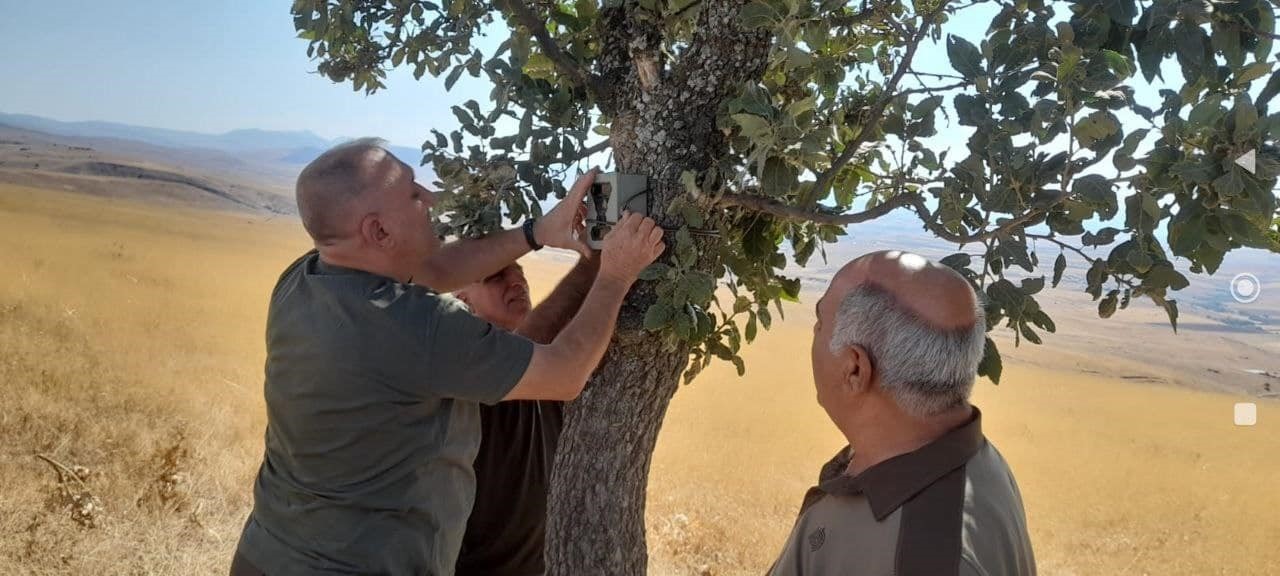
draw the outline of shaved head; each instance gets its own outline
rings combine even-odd
[[[839,300],[856,287],[868,284],[891,294],[900,306],[909,311],[934,328],[947,330],[972,326],[976,320],[977,298],[968,281],[950,267],[934,263],[919,255],[900,251],[882,251],[868,254],[851,261],[833,277],[830,294]]]
[[[355,209],[367,191],[385,183],[395,169],[391,166],[401,164],[385,149],[385,142],[379,139],[366,138],[345,143],[326,151],[306,166],[299,175],[296,185],[296,199],[303,226],[318,246],[327,245],[357,232],[360,211]]]

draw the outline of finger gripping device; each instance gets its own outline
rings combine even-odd
[[[598,173],[586,197],[587,216],[585,221],[588,245],[594,249],[602,249],[604,237],[620,219],[624,211],[638,213],[645,216],[649,216],[649,200],[647,176],[641,175],[614,173]]]

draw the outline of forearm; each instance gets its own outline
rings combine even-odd
[[[580,394],[591,373],[599,363],[612,336],[621,304],[630,286],[626,283],[611,279],[597,279],[578,312],[550,344],[538,346],[523,379],[506,399],[531,399],[572,400]]]
[[[521,229],[511,229],[492,234],[479,239],[459,239],[441,245],[424,264],[418,283],[429,287],[438,292],[451,292],[497,272],[528,252],[529,247]]]
[[[516,333],[524,336],[537,343],[546,344],[554,340],[567,323],[574,317],[590,290],[599,267],[600,254],[596,254],[591,258],[580,258],[577,263],[556,286],[550,294],[531,311],[523,323],[516,329]]]

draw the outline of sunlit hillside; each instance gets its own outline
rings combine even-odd
[[[162,207],[0,184],[0,368],[4,400],[0,405],[0,574],[225,574],[249,501],[265,423],[261,392],[265,311],[270,288],[283,267],[308,247],[299,225],[287,218]],[[1269,574],[1280,564],[1280,403],[1251,394],[1210,392],[1211,374],[1186,375],[1154,359],[1177,356],[1179,365],[1196,365],[1197,354],[1221,372],[1244,361],[1220,356],[1241,349],[1262,367],[1273,361],[1263,340],[1225,340],[1222,332],[1186,330],[1176,337],[1144,310],[1100,324],[1088,303],[1066,293],[1052,297],[1062,336],[1049,336],[1045,346],[1005,346],[1006,364],[1003,384],[979,383],[976,403],[984,409],[986,434],[1007,457],[1021,485],[1042,575],[1150,574],[1154,575]],[[659,441],[649,491],[648,532],[653,574],[761,574],[781,547],[804,492],[842,441],[816,404],[808,372],[812,294],[748,349],[746,378],[718,365],[676,395]],[[553,256],[526,261],[535,294],[544,294],[568,260]],[[1259,426],[1239,429],[1230,421],[1233,402],[1258,401]],[[1102,345],[1087,335],[1106,331]]]

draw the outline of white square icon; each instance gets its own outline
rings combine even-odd
[[[1257,408],[1255,403],[1247,402],[1249,403],[1236,403],[1234,406],[1234,422],[1236,426],[1254,426],[1257,422]]]

